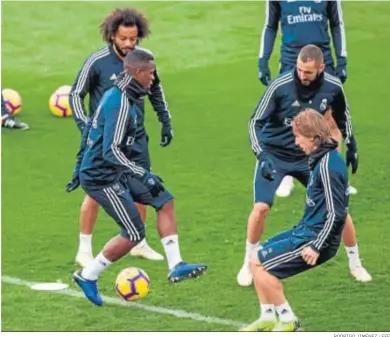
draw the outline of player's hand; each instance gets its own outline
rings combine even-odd
[[[141,179],[142,183],[146,186],[153,197],[155,197],[161,192],[165,190],[165,189],[162,183],[163,183],[163,179],[159,176],[155,175],[148,171],[146,171],[144,175]]]
[[[308,264],[312,266],[314,266],[316,263],[319,256],[319,252],[315,250],[311,247],[305,247],[302,251],[301,255],[304,261]]]
[[[339,78],[342,83],[345,83],[347,79],[347,73],[346,66],[344,65],[337,65],[335,73],[338,78]]]
[[[266,86],[268,85],[271,79],[271,74],[270,69],[268,63],[268,61],[265,61],[261,59],[259,59],[258,66],[258,77],[262,84]]]
[[[351,164],[352,171],[352,174],[355,174],[357,172],[358,166],[358,156],[357,145],[355,140],[353,136],[352,136],[348,144],[346,144],[347,148],[346,155],[346,164],[348,168]]]
[[[259,162],[260,170],[262,176],[267,180],[272,181],[275,179],[275,175],[276,171],[275,166],[271,158],[263,151],[258,155],[256,156]]]
[[[165,147],[169,145],[171,142],[173,138],[173,132],[172,128],[170,124],[163,124],[161,131],[161,141],[160,145],[161,147]]]
[[[68,193],[73,191],[79,187],[80,183],[79,176],[75,174],[74,174],[70,182],[67,184],[65,189]]]

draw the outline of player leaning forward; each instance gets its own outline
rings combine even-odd
[[[281,280],[311,269],[326,262],[335,256],[340,245],[343,229],[348,213],[349,193],[347,168],[343,159],[337,148],[338,144],[331,136],[331,132],[323,116],[312,108],[300,113],[293,119],[292,126],[296,144],[309,156],[310,179],[307,188],[305,211],[303,216],[296,226],[269,239],[257,253],[252,256],[250,265],[261,309],[260,318],[241,330],[246,331],[297,331],[300,324],[298,320],[286,299]]]
[[[135,198],[140,197],[131,187],[130,180],[135,179],[145,186],[152,197],[156,197],[165,190],[161,178],[144,169],[129,159],[131,152],[134,148],[137,126],[137,113],[136,101],[142,96],[147,95],[154,78],[155,69],[154,56],[149,52],[142,49],[134,49],[125,56],[124,63],[124,72],[120,74],[113,87],[104,94],[92,120],[88,122],[87,128],[84,132],[80,153],[83,153],[79,175],[81,185],[84,190],[92,199],[96,200],[121,228],[121,233],[110,240],[92,262],[85,268],[74,273],[73,278],[90,301],[98,306],[104,304],[97,288],[97,281],[100,274],[110,265],[125,255],[138,243],[144,239],[145,235],[144,224],[134,203]],[[166,254],[170,271],[168,277],[169,281],[174,282],[201,275],[207,267],[202,264],[188,264],[182,261],[177,240],[177,230],[172,207],[169,216],[165,217],[164,221],[158,221],[158,229]],[[172,240],[163,240],[171,236]],[[173,200],[167,200],[168,205]]]
[[[73,116],[81,133],[87,125],[88,120],[92,118],[105,91],[112,87],[119,73],[123,71],[123,59],[129,51],[137,48],[140,43],[150,35],[149,21],[143,13],[134,8],[119,8],[112,11],[103,21],[100,27],[102,38],[108,44],[87,58],[79,72],[72,87],[69,102],[73,112]],[[92,247],[92,236],[95,226],[99,209],[98,203],[86,194],[80,212],[80,227],[79,246],[75,261],[84,268],[93,260]],[[173,135],[171,126],[170,115],[160,79],[156,70],[154,76],[154,80],[147,96],[161,123],[161,146],[165,147],[171,142]],[[132,160],[146,170],[150,172],[151,164],[148,145],[148,135],[144,125],[145,113],[145,98],[141,97],[136,102],[138,115],[135,145],[132,152]],[[163,256],[152,249],[146,241],[142,241],[130,251],[131,255],[140,256],[153,260],[163,260]],[[137,208],[144,223],[146,222],[146,206],[136,203]],[[68,193],[79,185],[78,177],[73,177],[67,188]],[[89,98],[89,114],[87,111],[84,102],[87,94]]]
[[[238,284],[242,286],[249,286],[252,282],[252,276],[249,266],[250,255],[257,250],[265,225],[265,219],[272,206],[275,192],[284,176],[289,175],[293,176],[305,186],[309,184],[310,173],[306,154],[294,144],[294,138],[291,127],[291,121],[301,110],[312,108],[324,115],[326,121],[330,127],[335,124],[328,121],[334,118],[338,128],[331,130],[333,137],[338,139],[341,132],[347,146],[347,165],[352,164],[352,173],[356,172],[358,166],[357,147],[355,139],[353,135],[348,106],[340,80],[324,71],[323,54],[317,46],[307,45],[300,52],[295,69],[280,75],[270,84],[258,104],[249,124],[250,137],[253,150],[258,160],[256,167],[254,186],[254,205],[248,221],[246,251],[243,265],[237,277]],[[370,281],[371,277],[361,263],[359,255],[354,225],[348,214],[343,234],[343,239],[349,260],[350,272],[356,280],[364,282]]]

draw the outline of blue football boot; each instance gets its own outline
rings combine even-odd
[[[205,264],[189,264],[182,261],[182,262],[178,263],[170,272],[168,275],[168,280],[169,282],[174,283],[180,282],[187,279],[199,277],[200,276],[206,271],[207,267]]]
[[[103,305],[103,301],[98,291],[97,286],[97,280],[88,280],[82,277],[81,274],[81,270],[74,272],[72,277],[73,279],[81,289],[84,293],[87,298],[94,304],[98,306],[102,306]]]

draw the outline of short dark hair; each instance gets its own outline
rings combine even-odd
[[[323,63],[324,57],[323,59],[323,54],[320,48],[315,45],[311,44],[304,46],[300,51],[299,56],[298,56],[301,61],[305,63],[309,61],[313,61],[313,60],[317,63]]]
[[[154,56],[151,52],[146,49],[140,48],[135,48],[135,49],[127,53],[124,59],[124,69],[126,69],[136,63],[138,64],[143,63],[153,62],[155,60]]]
[[[100,29],[102,37],[105,42],[110,43],[113,35],[115,35],[120,25],[127,27],[137,26],[138,30],[138,39],[141,40],[149,36],[151,32],[149,28],[149,23],[145,15],[139,11],[134,8],[116,8],[112,13],[108,15],[100,25]]]

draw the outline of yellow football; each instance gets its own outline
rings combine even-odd
[[[127,301],[134,301],[140,299],[144,297],[149,293],[150,287],[150,281],[149,277],[146,272],[139,268],[133,267],[129,267],[122,270],[118,275],[116,279],[116,290],[120,297]]]
[[[49,106],[50,112],[54,115],[58,117],[68,117],[72,115],[72,112],[69,103],[69,95],[71,90],[71,86],[67,85],[64,85],[55,90],[55,91],[51,96],[49,100]]]
[[[3,97],[5,106],[8,112],[12,115],[16,114],[21,111],[22,105],[22,100],[20,94],[16,91],[12,89],[3,89],[2,92]]]

